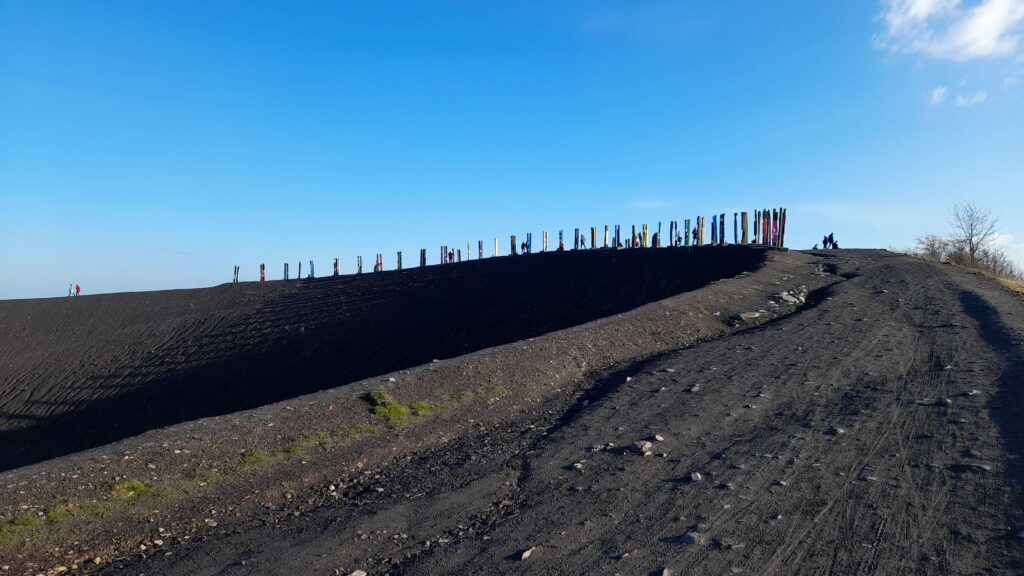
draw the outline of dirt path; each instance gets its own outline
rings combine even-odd
[[[848,280],[816,293],[802,311],[766,325],[624,367],[593,384],[584,402],[552,401],[513,422],[481,427],[476,433],[402,459],[356,482],[335,486],[329,503],[292,519],[206,540],[102,570],[106,574],[347,574],[359,568],[374,574],[647,574],[669,568],[676,574],[1018,574],[1024,572],[1024,519],[1021,494],[1024,391],[1024,303],[983,280],[949,268],[880,252],[841,251],[827,261]],[[621,449],[643,439],[652,441],[650,457]]]

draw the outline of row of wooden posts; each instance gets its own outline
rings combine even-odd
[[[705,246],[706,217],[698,216],[695,220],[685,219],[681,228],[678,221],[669,221],[668,242],[663,241],[662,222],[658,223],[657,231],[652,235],[648,224],[643,224],[638,232],[637,225],[632,225],[632,235],[623,242],[620,225],[604,226],[603,245],[599,246],[599,227],[590,227],[589,248],[586,237],[579,228],[575,229],[573,249],[674,247]],[[753,211],[753,227],[749,226],[751,216],[746,212],[733,213],[733,244],[784,247],[787,216],[785,208],[777,208]],[[711,216],[710,245],[719,246],[728,244],[726,237],[727,222],[725,213]],[[515,234],[510,236],[510,255],[529,254],[533,252],[532,233],[528,233],[519,245]],[[441,245],[439,263],[444,264],[464,261],[462,249]],[[374,272],[384,271],[383,255],[378,253],[375,259]],[[545,230],[542,235],[542,252],[549,252],[549,235]],[[341,262],[339,258],[333,258],[333,276],[341,275]],[[477,259],[484,259],[484,243],[481,239],[477,244]],[[565,250],[563,230],[559,230],[557,250]],[[427,266],[427,249],[421,249],[419,266]],[[362,256],[356,256],[356,273],[360,275],[363,271]],[[266,281],[266,264],[260,264],[259,281]],[[314,260],[309,260],[308,278],[315,278]],[[283,272],[283,280],[290,280],[289,263],[285,262]],[[401,250],[397,254],[397,270],[403,269],[402,254]],[[499,256],[499,242],[495,237],[492,256]],[[234,269],[233,282],[239,282],[240,267],[236,265]],[[471,259],[471,243],[466,243],[465,260]],[[302,278],[302,262],[298,261],[296,279]]]

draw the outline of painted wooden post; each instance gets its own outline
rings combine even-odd
[[[748,244],[749,237],[748,236],[748,213],[744,211],[745,212],[741,212],[741,243],[745,245]]]
[[[605,248],[609,248],[610,238],[610,233],[609,226],[605,224],[604,231],[604,246]]]
[[[579,228],[575,228],[574,237],[574,250],[578,250],[579,248]]]
[[[260,282],[264,282],[265,280],[265,264],[261,262],[260,267]]]
[[[285,263],[284,264],[284,270],[283,272],[284,280],[289,280],[289,263],[287,262]]]
[[[642,231],[641,246],[645,248],[649,247],[649,226],[645,223],[643,226]]]
[[[734,212],[734,220],[733,225],[734,235],[733,233],[734,239],[734,244],[739,244],[739,236],[738,217],[738,213]]]
[[[398,250],[397,255],[397,270],[402,270],[403,266],[402,265],[402,252]]]
[[[785,247],[785,232],[787,220],[787,211],[784,207],[781,210],[781,224],[780,243],[780,247]]]
[[[517,255],[516,237],[515,235],[511,235],[511,248],[510,255]]]
[[[484,252],[483,246],[483,242],[482,240],[478,240],[478,259],[483,259],[483,250]]]
[[[456,261],[461,263],[462,262],[461,253],[461,248],[460,248],[456,250]]]
[[[315,268],[314,261],[310,259],[310,270],[309,277],[311,278],[315,278]]]
[[[662,233],[662,222],[658,221],[658,229],[656,239],[654,243],[653,247],[658,248],[662,247],[663,238]]]
[[[717,220],[717,215],[713,215],[712,223],[711,240],[711,245],[713,246],[717,245],[718,241],[717,233],[718,229]]]
[[[597,239],[597,227],[591,227],[591,234],[590,249],[596,249],[598,244]]]
[[[530,254],[532,253],[532,232],[528,232],[527,234],[526,243],[527,249],[527,253]]]
[[[340,271],[340,263],[339,258],[335,257],[334,259],[333,257],[333,276],[338,276]]]
[[[420,252],[420,266],[422,267],[426,266],[427,262],[426,263],[427,257],[427,253],[426,249],[421,249]]]
[[[622,247],[621,240],[621,230],[620,225],[616,224],[614,230],[614,243],[616,249]]]
[[[560,229],[559,232],[558,239],[559,237],[559,248],[560,250],[564,248],[564,235],[563,233],[564,231]]]
[[[237,283],[238,281],[239,267],[240,266],[236,265],[233,268],[233,278],[232,283]]]
[[[362,256],[357,256],[357,274],[361,274],[362,272]]]
[[[498,256],[499,251],[499,247],[497,238],[495,236],[494,241],[494,248],[493,257],[494,257]]]
[[[632,232],[630,240],[630,248],[638,248],[639,241],[636,230],[636,226],[635,224],[631,226]]]
[[[298,263],[297,274],[296,278],[300,280],[302,279],[302,263],[300,260]]]
[[[683,231],[684,231],[683,241],[683,245],[687,247],[691,246],[691,240],[690,219],[684,219]]]
[[[727,245],[726,230],[726,225],[725,214],[721,213],[719,216],[719,245]]]
[[[542,242],[542,250],[543,252],[547,252],[549,247],[549,242],[548,233],[547,231],[543,231]]]

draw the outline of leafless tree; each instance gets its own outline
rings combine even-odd
[[[984,249],[993,241],[998,230],[998,218],[992,214],[989,209],[980,207],[972,201],[963,201],[954,205],[950,217],[949,224],[951,231],[951,239],[963,252],[966,257],[966,265],[976,267],[978,263],[977,257],[980,251]]]
[[[926,258],[937,261],[942,261],[946,259],[949,247],[949,241],[944,237],[934,234],[927,234],[917,238],[915,252],[920,255]]]

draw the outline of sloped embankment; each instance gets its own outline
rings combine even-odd
[[[373,274],[285,282],[245,283],[198,289],[0,302],[0,442],[0,471],[109,443],[171,424],[248,409],[372,376],[535,336],[624,311],[759,267],[766,255],[763,249],[736,246],[720,248],[573,251],[488,259]]]

